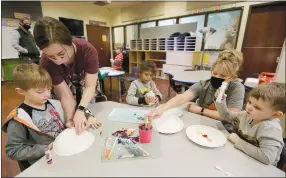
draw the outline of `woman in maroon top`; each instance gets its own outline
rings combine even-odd
[[[65,118],[68,127],[72,127],[74,125],[78,134],[79,134],[89,126],[96,127],[100,126],[100,122],[96,121],[95,117],[86,108],[88,104],[94,101],[98,79],[98,57],[97,50],[87,41],[76,38],[73,39],[70,32],[65,25],[56,19],[49,17],[44,17],[37,22],[34,28],[34,37],[37,45],[43,52],[41,62],[41,66],[46,69],[51,76],[53,84],[57,94],[58,94],[65,113]]]

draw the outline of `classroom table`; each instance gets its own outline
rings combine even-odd
[[[206,80],[211,78],[211,71],[204,70],[192,71],[186,71],[183,70],[179,71],[170,71],[166,74],[170,74],[174,76],[173,79],[174,81],[182,84],[182,92],[186,91],[185,90],[185,86],[188,85],[192,85],[200,81],[201,80]]]
[[[222,126],[221,122],[199,115],[187,112],[185,109],[182,118],[185,125],[183,130],[178,133],[170,135],[165,135],[157,133],[160,141],[153,144],[156,148],[161,149],[162,155],[154,158],[121,160],[101,163],[101,153],[103,144],[102,137],[98,134],[98,130],[91,131],[95,136],[95,141],[92,146],[85,151],[75,155],[66,157],[57,155],[51,150],[53,161],[52,165],[48,165],[45,156],[37,162],[16,177],[59,177],[63,176],[68,177],[104,177],[108,176],[115,177],[154,177],[158,176],[165,177],[185,177],[194,176],[227,177],[224,171],[217,170],[214,166],[219,166],[224,170],[230,173],[235,177],[240,177],[245,176],[250,177],[285,177],[285,173],[274,166],[265,165],[257,161],[238,150],[228,141],[224,146],[217,148],[207,148],[197,145],[187,138],[185,131],[188,126],[196,124],[208,125],[221,130],[224,134],[228,134]],[[112,126],[132,128],[139,126],[131,123],[126,123],[110,121],[107,118],[113,108],[138,108],[138,107],[109,101],[93,104],[88,107],[95,115],[97,119],[103,121],[105,126]],[[186,108],[186,104],[181,107]]]
[[[110,78],[114,77],[118,78],[118,85],[119,89],[118,87],[119,95],[119,102],[122,102],[121,93],[121,86],[120,77],[121,77],[126,73],[123,71],[114,70],[113,68],[109,67],[101,67],[103,68],[99,68],[99,69],[102,74],[107,73],[108,73],[107,77],[109,77],[110,85],[110,93],[112,93],[112,79]]]

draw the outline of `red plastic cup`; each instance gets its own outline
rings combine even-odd
[[[143,123],[139,125],[139,142],[142,143],[150,143],[151,141],[152,131],[152,127],[151,125],[149,130],[145,130],[143,129],[142,131],[142,128],[145,128],[145,123]]]

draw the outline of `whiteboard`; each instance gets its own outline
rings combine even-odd
[[[12,47],[11,42],[11,33],[13,30],[19,28],[17,27],[4,26],[2,25],[1,43],[2,45],[1,59],[5,59],[18,58],[18,51]],[[35,24],[36,23],[32,21],[31,26],[30,32],[33,32],[33,28]]]
[[[1,55],[2,53],[1,59],[18,58],[18,54],[17,50],[14,49],[11,44],[11,34],[12,30],[17,29],[17,27],[12,27],[2,26],[2,33],[1,35],[2,39],[1,37],[2,47],[2,51]]]

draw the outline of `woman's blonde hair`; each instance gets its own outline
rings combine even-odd
[[[241,52],[234,50],[225,50],[220,53],[219,52],[218,58],[212,67],[212,71],[222,71],[219,73],[222,73],[228,76],[230,76],[236,78],[238,75],[240,70],[243,63],[243,55]]]

